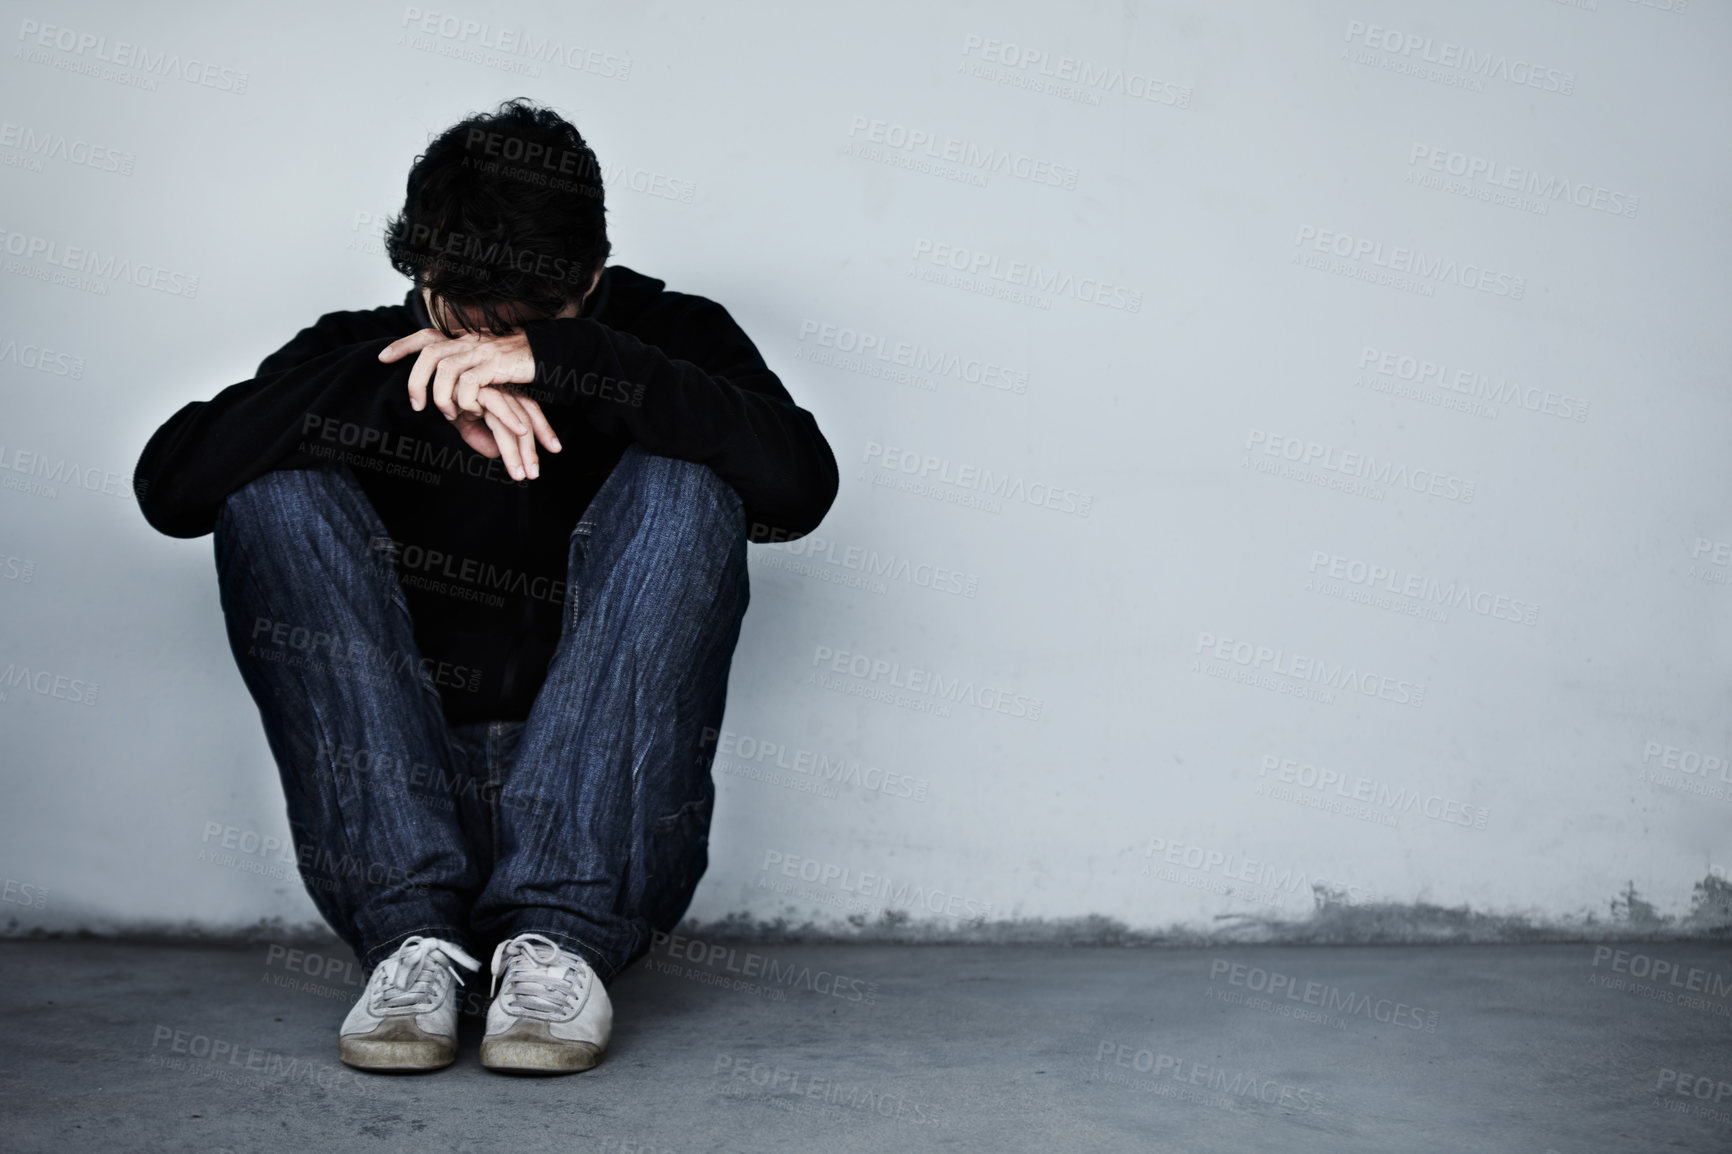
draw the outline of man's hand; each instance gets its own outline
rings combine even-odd
[[[551,453],[560,451],[560,443],[537,403],[532,398],[516,396],[486,385],[476,395],[483,412],[478,414],[460,410],[453,423],[465,442],[485,457],[504,459],[508,471],[515,480],[539,478],[539,463],[536,446],[538,437]]]
[[[510,392],[509,385],[533,383],[535,368],[527,338],[520,331],[504,336],[468,333],[450,340],[436,329],[427,328],[393,342],[380,352],[379,360],[392,363],[413,352],[419,354],[407,384],[412,409],[420,412],[426,405],[430,383],[434,406],[456,425],[465,442],[485,456],[503,459],[514,480],[539,477],[537,439],[551,452],[560,452],[561,445],[536,400]]]
[[[455,420],[458,410],[480,412],[475,395],[487,385],[528,384],[534,381],[535,367],[527,337],[519,331],[502,337],[468,332],[450,340],[436,329],[426,328],[395,341],[380,352],[379,359],[390,364],[412,352],[420,353],[407,383],[412,406],[418,412],[425,406],[428,385],[431,381],[433,403],[448,419]]]

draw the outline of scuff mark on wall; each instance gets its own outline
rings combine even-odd
[[[887,910],[876,921],[857,917],[827,922],[755,918],[741,913],[706,922],[684,921],[678,931],[711,941],[906,944],[1046,945],[1108,947],[1190,947],[1232,944],[1285,945],[1379,945],[1508,944],[1586,941],[1732,941],[1732,881],[1710,874],[1693,886],[1690,913],[1675,918],[1660,914],[1629,885],[1607,903],[1606,917],[1590,912],[1577,919],[1546,919],[1518,913],[1489,913],[1425,903],[1351,903],[1325,886],[1314,886],[1315,907],[1307,917],[1284,919],[1253,915],[1219,915],[1210,926],[1179,926],[1158,930],[1133,929],[1119,919],[1098,915],[1064,919],[916,920],[903,911]],[[321,944],[337,940],[319,923],[288,924],[277,918],[228,927],[211,927],[193,923],[25,925],[13,917],[0,927],[0,939],[76,939],[248,945],[263,942]]]

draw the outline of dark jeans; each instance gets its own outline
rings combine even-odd
[[[652,932],[674,927],[705,870],[714,789],[708,770],[724,708],[729,667],[749,599],[744,512],[738,494],[705,465],[654,455],[633,444],[600,489],[571,535],[567,575],[572,592],[557,649],[527,720],[446,726],[437,682],[451,683],[453,669],[421,659],[381,521],[346,466],[270,472],[230,496],[215,528],[215,552],[230,643],[279,769],[302,877],[318,910],[370,969],[415,933],[447,938],[485,959],[495,942],[527,931],[544,934],[584,957],[605,981],[647,950]]]

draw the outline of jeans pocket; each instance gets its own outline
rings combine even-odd
[[[580,579],[587,557],[587,548],[595,523],[580,520],[574,528],[568,540],[566,599],[562,621],[562,639],[565,631],[576,627],[579,621],[581,596]]]

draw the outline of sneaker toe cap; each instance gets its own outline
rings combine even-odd
[[[557,1037],[544,1021],[519,1020],[503,1031],[489,1034],[482,1043],[481,1060],[484,1067],[494,1070],[531,1073],[542,1072],[572,1072],[590,1069],[600,1062],[606,1040]]]

